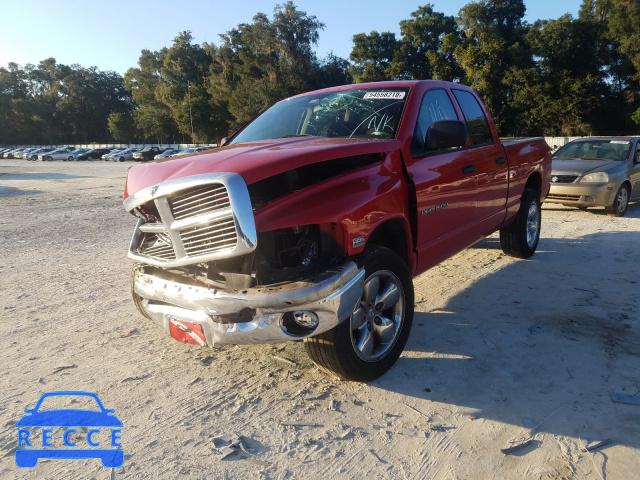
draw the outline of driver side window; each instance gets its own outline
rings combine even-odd
[[[418,116],[411,147],[412,156],[416,157],[428,153],[424,146],[425,136],[430,125],[436,121],[447,120],[457,120],[455,109],[445,89],[433,89],[426,92],[423,98]]]

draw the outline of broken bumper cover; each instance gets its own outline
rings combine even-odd
[[[241,291],[230,291],[184,284],[159,278],[145,273],[140,269],[133,270],[133,292],[139,299],[139,304],[145,314],[177,339],[202,345],[229,344],[242,344],[280,342],[313,336],[329,330],[348,318],[361,298],[364,284],[364,271],[353,262],[348,262],[342,266],[332,269],[304,282],[296,282],[279,285],[248,288]],[[291,328],[292,316],[296,312],[313,312],[318,320],[316,328],[303,330]],[[190,338],[180,338],[173,334],[177,326]],[[189,325],[198,327],[196,333]]]

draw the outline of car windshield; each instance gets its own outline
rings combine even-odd
[[[603,160],[624,161],[628,156],[631,146],[631,142],[627,140],[591,140],[589,141],[582,141],[570,142],[555,153],[552,158],[557,160],[566,159]]]
[[[409,88],[366,88],[316,93],[287,99],[273,105],[250,123],[232,140],[229,144],[286,137],[311,136],[350,138],[395,138],[408,96]]]

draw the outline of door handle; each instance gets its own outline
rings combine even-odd
[[[466,175],[474,173],[476,170],[476,165],[467,165],[462,168],[462,172]]]
[[[506,157],[499,157],[495,159],[496,164],[501,165],[507,162],[507,161]]]

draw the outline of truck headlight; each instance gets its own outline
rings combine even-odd
[[[609,179],[607,173],[603,172],[596,172],[594,173],[590,173],[584,176],[580,181],[582,183],[608,183]]]

